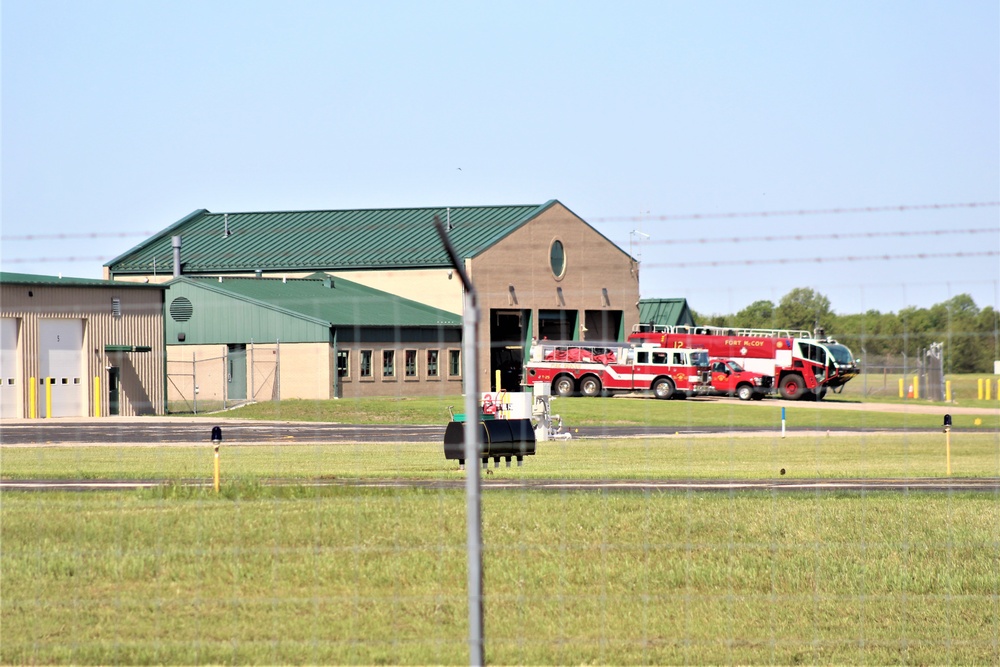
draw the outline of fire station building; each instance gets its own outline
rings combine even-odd
[[[222,285],[235,278],[267,280],[319,279],[317,271],[332,279],[335,287],[312,297],[321,301],[339,294],[337,285],[358,285],[419,304],[444,313],[462,317],[463,290],[432,222],[438,216],[477,290],[479,310],[479,386],[492,386],[495,372],[500,370],[504,389],[516,389],[531,338],[557,340],[622,340],[639,320],[638,266],[634,259],[557,200],[539,205],[228,213],[197,210],[105,265],[105,278],[116,281],[162,283],[179,277],[223,279]],[[454,341],[434,340],[408,346],[403,339],[408,326],[424,327],[423,315],[412,321],[401,319],[383,332],[384,350],[371,339],[337,347],[338,364],[345,363],[353,371],[366,365],[361,353],[367,349],[376,360],[389,349],[413,351],[426,366],[426,345],[435,345],[442,355]],[[188,336],[179,341],[171,328],[176,321],[172,298],[167,296],[168,350],[201,343]],[[384,298],[372,294],[370,302],[354,301],[360,311],[384,308]],[[400,385],[381,386],[378,381],[366,391],[368,395],[393,395]],[[212,344],[242,345],[248,337],[242,332],[239,340],[216,341]],[[448,393],[462,391],[458,383],[449,385]],[[333,318],[322,315],[316,319],[334,325]],[[343,324],[356,332],[357,319]],[[333,339],[322,343],[334,348]]]

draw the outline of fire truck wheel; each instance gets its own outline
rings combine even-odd
[[[652,388],[656,398],[664,400],[669,399],[674,395],[674,383],[668,378],[660,378],[654,383]]]
[[[796,375],[790,375],[782,378],[779,389],[782,398],[789,400],[797,400],[803,395],[805,387],[802,378]]]
[[[589,397],[596,397],[600,395],[602,388],[600,380],[596,377],[592,376],[585,376],[580,383],[580,390],[583,395]]]
[[[753,389],[750,385],[744,384],[737,388],[736,394],[739,399],[743,401],[748,401],[752,399],[754,395]]]
[[[564,375],[557,378],[553,383],[552,392],[558,396],[563,397],[568,397],[573,395],[575,388],[575,384],[573,378],[569,376]]]

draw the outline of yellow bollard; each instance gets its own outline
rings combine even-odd
[[[216,445],[214,449],[214,489],[215,493],[219,493],[220,489],[220,468],[219,445]]]
[[[100,416],[101,401],[100,386],[100,380],[99,376],[94,376],[94,416],[98,419]]]
[[[899,398],[902,398],[901,399],[905,397],[904,392],[904,379],[900,378],[898,382],[899,392]]]
[[[945,414],[943,422],[944,427],[944,431],[946,435],[946,474],[950,477],[951,473],[950,450],[950,432],[952,425],[952,418],[950,414]]]
[[[946,402],[952,402],[952,383],[949,379],[945,383],[945,391],[946,395],[945,398]]]
[[[991,396],[992,382],[991,380],[986,380],[985,385],[985,400],[987,401],[991,400]]]
[[[915,375],[913,379],[913,398],[918,400],[919,396],[919,376]]]
[[[499,393],[502,389],[501,384],[501,372],[498,368],[495,373],[495,391]]]
[[[977,381],[977,396],[978,400],[983,400],[984,393],[983,384],[983,379],[980,377]]]
[[[31,377],[29,381],[29,419],[37,419],[37,389],[36,378]]]
[[[54,378],[45,378],[45,385],[46,389],[45,393],[46,409],[46,418],[52,418],[52,387],[54,382]]]
[[[946,427],[945,431],[946,433],[946,473],[949,478],[951,474],[950,451],[950,427]]]

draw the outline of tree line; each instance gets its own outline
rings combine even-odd
[[[755,301],[735,314],[704,316],[692,312],[695,322],[701,325],[748,328],[822,330],[829,336],[848,346],[856,357],[871,359],[878,356],[886,356],[915,358],[935,343],[943,343],[945,369],[946,373],[992,373],[994,360],[1000,359],[1000,313],[990,306],[980,309],[969,294],[961,294],[927,308],[907,307],[896,313],[871,310],[860,314],[840,315],[832,311],[828,297],[808,288],[795,288],[783,297],[777,305],[768,300]]]

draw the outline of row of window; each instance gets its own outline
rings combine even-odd
[[[361,350],[356,352],[358,359],[359,377],[363,379],[374,378],[374,364],[378,357],[375,350]],[[381,378],[397,378],[397,349],[385,349],[380,351],[382,367]],[[424,360],[425,376],[429,378],[441,377],[440,359],[441,351],[436,349],[424,350]],[[403,378],[419,378],[418,359],[418,351],[413,349],[403,350]],[[348,350],[338,350],[337,355],[337,373],[340,378],[351,378],[351,360],[355,352]],[[461,350],[451,348],[447,353],[447,377],[461,377]]]

